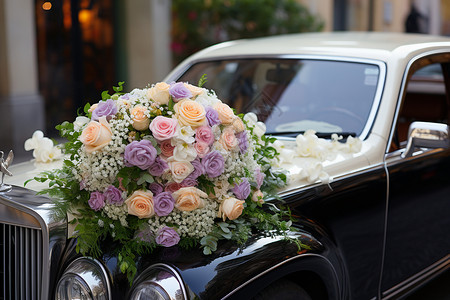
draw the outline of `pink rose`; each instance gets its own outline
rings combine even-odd
[[[87,126],[82,132],[81,136],[79,138],[81,142],[85,145],[86,152],[90,153],[94,151],[99,150],[108,144],[112,139],[112,134],[110,126],[106,120],[106,117],[100,117],[99,122],[95,121],[91,121]]]
[[[160,141],[169,139],[175,136],[175,135],[177,131],[178,123],[176,119],[169,118],[162,116],[156,116],[158,117],[154,118],[150,124],[150,131],[151,129],[153,135],[156,139]]]
[[[212,145],[215,139],[214,134],[211,127],[210,127],[206,125],[204,126],[198,127],[196,130],[195,137],[196,141],[199,141],[205,143],[209,145]]]
[[[171,182],[167,183],[164,189],[164,191],[168,192],[173,193],[180,189],[181,187],[182,189],[182,185],[180,183],[174,182]]]
[[[224,148],[225,149],[229,151],[237,148],[238,144],[238,141],[235,135],[234,131],[232,127],[226,127],[223,131],[221,136],[219,140],[220,143]]]
[[[174,147],[171,143],[171,140],[163,140],[165,141],[161,141],[159,147],[160,145],[161,153],[162,155],[166,157],[170,157],[174,155],[173,154],[175,146]]]
[[[208,144],[200,141],[199,141],[194,144],[194,149],[196,150],[198,157],[202,158],[208,153],[210,149]]]

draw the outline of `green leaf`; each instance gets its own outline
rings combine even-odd
[[[90,103],[86,103],[86,105],[85,105],[83,110],[85,114],[88,114],[89,112],[90,107],[91,107]]]
[[[120,82],[118,82],[118,85],[120,86],[116,87],[113,86],[113,90],[116,92],[120,92],[123,91],[123,87],[124,81]]]
[[[200,79],[199,78],[198,86],[201,87],[207,82],[207,75],[205,74],[204,73]]]
[[[103,91],[101,95],[102,99],[103,100],[107,100],[111,98],[111,95],[109,95],[108,91]]]

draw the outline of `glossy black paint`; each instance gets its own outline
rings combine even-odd
[[[390,180],[390,193],[387,229],[386,258],[382,286],[382,290],[385,291],[403,282],[433,264],[449,255],[450,243],[449,235],[450,229],[450,150],[436,150],[399,161],[389,166]]]

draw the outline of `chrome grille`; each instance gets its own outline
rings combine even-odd
[[[0,262],[1,266],[0,271],[0,300],[19,299],[40,299],[42,279],[43,245],[42,230],[7,224],[0,224]]]

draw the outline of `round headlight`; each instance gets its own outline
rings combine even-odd
[[[174,269],[167,265],[161,264],[155,264],[142,273],[136,281],[137,285],[133,289],[130,300],[148,300],[152,299],[163,300],[178,300],[187,299],[186,290],[180,276]]]
[[[107,300],[110,296],[110,288],[105,269],[97,260],[85,257],[74,260],[68,267],[67,267],[57,285],[56,290],[56,294],[55,296],[57,300],[67,300],[71,299],[90,300],[98,299],[99,300]]]

